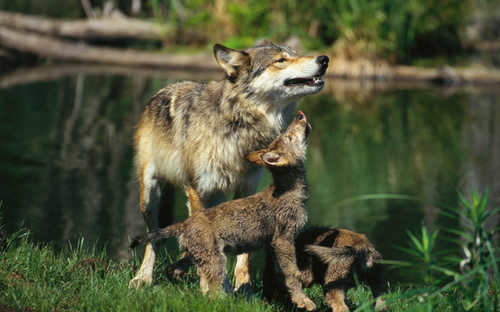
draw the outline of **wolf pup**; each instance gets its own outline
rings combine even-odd
[[[292,300],[298,307],[313,311],[315,304],[303,292],[295,259],[294,237],[307,221],[305,202],[307,198],[307,189],[304,164],[306,151],[306,140],[311,128],[304,114],[300,111],[298,117],[291,123],[286,132],[274,140],[268,148],[250,153],[247,159],[270,170],[273,178],[273,184],[263,191],[253,195],[223,203],[208,209],[198,209],[185,221],[135,238],[131,244],[132,248],[139,244],[151,242],[172,236],[176,236],[181,247],[184,248],[195,264],[200,278],[200,287],[203,293],[221,291],[228,283],[226,277],[226,252],[238,254],[251,251],[266,245],[271,246],[285,278],[285,283]],[[189,189],[188,196],[193,208],[203,206],[194,189]]]
[[[319,92],[325,86],[322,77],[327,69],[329,60],[327,56],[298,56],[292,49],[268,42],[245,50],[235,50],[216,44],[213,49],[215,58],[227,76],[223,81],[205,83],[183,82],[168,85],[155,94],[145,108],[135,134],[135,162],[140,188],[140,209],[149,232],[159,227],[159,210],[163,209],[167,183],[196,190],[207,207],[222,202],[224,193],[235,192],[235,199],[255,193],[260,172],[257,167],[249,164],[245,158],[250,152],[264,148],[282,131],[291,113],[295,108],[295,102],[302,96]],[[136,275],[130,282],[130,286],[139,286],[151,283],[156,252],[153,244],[147,244],[142,264]],[[249,282],[248,257],[239,255],[236,267],[237,286]]]
[[[300,278],[304,287],[308,287],[314,283],[322,284],[326,302],[334,312],[350,311],[344,301],[346,290],[354,285],[355,276],[361,281],[367,282],[371,289],[376,300],[376,310],[384,309],[384,302],[380,296],[384,289],[384,283],[382,277],[382,269],[376,260],[381,259],[381,255],[365,235],[353,232],[345,229],[312,227],[305,230],[299,234],[295,242],[297,254],[297,263],[300,273]],[[267,256],[264,278],[264,288],[263,293],[267,300],[282,298],[285,290],[280,278],[274,271],[275,264],[272,258]]]

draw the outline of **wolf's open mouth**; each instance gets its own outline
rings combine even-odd
[[[324,82],[321,78],[321,76],[314,76],[316,77],[306,78],[298,78],[286,79],[284,83],[285,86],[304,85],[315,86],[319,86],[324,84]]]

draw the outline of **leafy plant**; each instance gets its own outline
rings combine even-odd
[[[493,239],[494,229],[488,229],[487,224],[488,220],[496,215],[500,209],[487,209],[488,195],[475,192],[468,201],[461,193],[458,197],[464,209],[442,209],[442,214],[456,221],[459,226],[452,228],[443,229],[454,236],[446,239],[456,244],[457,248],[448,249],[437,253],[435,249],[439,231],[429,232],[426,226],[422,225],[420,236],[408,231],[407,233],[410,240],[409,247],[398,248],[413,257],[415,261],[385,261],[387,263],[399,266],[412,266],[412,268],[419,268],[424,271],[423,282],[441,287],[433,291],[430,295],[435,296],[444,292],[453,287],[458,286],[463,296],[462,307],[465,311],[481,309],[483,311],[498,311],[498,305],[500,278],[498,270],[498,248]]]
[[[489,294],[492,289],[495,290],[500,284],[500,276],[498,270],[498,247],[495,243],[493,238],[495,229],[488,229],[487,223],[490,219],[500,212],[500,208],[492,209],[488,209],[487,205],[488,199],[488,194],[483,194],[476,192],[471,194],[471,199],[467,200],[462,194],[458,195],[463,208],[454,210],[448,209],[444,210],[443,214],[463,225],[461,229],[453,228],[448,228],[445,230],[453,235],[452,240],[462,251],[461,257],[450,257],[451,262],[459,266],[457,277],[460,273],[469,275],[466,279],[462,278],[461,280],[470,300],[465,304],[466,311],[480,304],[484,309],[488,309],[496,305],[491,299]]]

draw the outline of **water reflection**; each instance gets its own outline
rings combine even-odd
[[[346,227],[367,233],[387,258],[397,258],[401,256],[393,246],[406,244],[405,229],[417,229],[423,220],[431,226],[444,222],[436,209],[437,205],[457,206],[457,190],[469,191],[490,189],[492,206],[498,206],[500,197],[500,182],[496,179],[500,166],[500,120],[499,97],[495,90],[442,90],[420,85],[417,89],[402,85],[368,85],[358,82],[345,83],[330,81],[322,94],[304,99],[300,107],[312,121],[313,127],[307,167],[311,193],[309,204],[311,223]],[[138,210],[138,190],[132,168],[132,140],[134,127],[148,98],[165,83],[187,78],[173,75],[150,79],[146,73],[130,76],[92,74],[84,71],[76,76],[53,75],[48,83],[32,78],[33,83],[25,84],[4,80],[0,92],[0,136],[2,140],[0,168],[2,216],[7,232],[14,232],[22,221],[36,239],[60,246],[83,235],[87,241],[99,241],[114,258],[127,258],[128,235],[144,230]],[[361,200],[365,194],[403,194],[415,197],[418,201],[390,199]],[[183,219],[186,215],[183,196],[177,196],[175,219]]]

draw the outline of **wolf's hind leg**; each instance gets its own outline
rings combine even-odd
[[[235,280],[235,284],[234,291],[238,291],[242,286],[251,284],[250,265],[250,254],[247,253],[243,254],[237,255],[236,263],[234,272]]]
[[[139,178],[140,188],[140,210],[146,223],[147,231],[149,232],[158,228],[158,222],[160,199],[161,195],[159,182],[155,174],[155,168],[154,164],[150,163],[141,170]],[[155,247],[153,243],[148,243],[146,246],[144,257],[140,267],[134,278],[129,283],[129,287],[140,287],[144,285],[150,285],[152,282],[153,271],[156,255]]]

